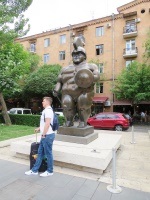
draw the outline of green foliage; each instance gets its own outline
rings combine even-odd
[[[12,114],[8,115],[10,116],[12,124],[20,125],[35,126],[35,127],[39,126],[40,119],[40,115],[21,115]]]
[[[0,90],[1,92],[10,90],[11,92],[16,87],[18,79],[22,79],[22,78],[25,74],[29,73],[30,66],[30,62],[28,60],[29,56],[28,52],[24,51],[23,46],[17,43],[7,43],[1,48],[0,57]]]
[[[12,124],[21,125],[31,126],[38,127],[40,122],[40,115],[21,115],[13,114],[9,114],[9,115],[11,119]],[[61,126],[63,125],[64,121],[65,121],[63,116],[58,116],[59,124]],[[4,123],[4,120],[1,113],[0,115],[0,123]]]
[[[39,59],[40,59],[39,56],[31,54],[30,52],[25,51],[22,45],[18,43],[7,43],[1,47],[0,54],[0,91],[4,93],[4,96],[8,98],[11,97],[16,96],[16,93],[20,93],[22,91],[21,88],[24,84],[24,80],[30,72],[31,71],[35,70],[36,67],[38,67]]]
[[[28,60],[30,64],[30,73],[31,73],[37,70],[39,66],[40,61],[42,60],[41,57],[36,54],[35,54],[28,52],[29,56]]]
[[[29,31],[30,27],[28,24],[28,22],[29,20],[24,18],[24,16],[22,13],[26,11],[31,4],[32,2],[32,0],[0,0],[0,48],[4,44],[11,41],[14,41],[14,39],[20,36],[27,35],[25,34]],[[23,30],[26,25],[27,29]]]
[[[97,65],[99,69],[100,66],[100,63],[102,63],[99,59],[90,59],[92,60],[88,61],[88,63],[92,63]],[[108,80],[107,79],[107,77],[105,73],[100,73],[100,81]],[[103,63],[103,64],[104,64],[105,63]]]
[[[59,71],[63,68],[59,65],[43,65],[43,66],[39,68],[36,72],[34,72],[28,77],[27,78],[25,82],[24,92],[24,96],[28,96],[28,98],[35,97],[42,97],[47,95],[51,95],[55,84],[56,84],[58,75],[61,72]]]
[[[137,62],[133,62],[126,68],[128,69],[123,69],[122,73],[120,74],[118,78],[115,82],[114,89],[113,91],[117,98],[118,99],[125,99],[137,102],[139,101],[146,100],[150,100],[150,66],[149,66],[145,64],[141,64]]]
[[[93,63],[97,65],[99,65],[99,63],[101,63],[99,59],[92,59],[87,62],[89,63]]]

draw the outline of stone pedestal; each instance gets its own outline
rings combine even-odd
[[[87,144],[98,138],[98,134],[96,133],[94,133],[94,128],[92,126],[88,126],[83,128],[78,128],[75,126],[71,127],[59,127],[59,128],[56,135],[55,140],[67,142],[82,144]]]
[[[53,148],[53,152],[55,164],[56,164],[62,167],[66,167],[73,168],[73,169],[86,171],[94,173],[101,173],[106,169],[112,158],[112,148],[116,148],[117,149],[120,147],[121,143],[121,135],[112,134],[107,134],[106,132],[102,133],[101,131],[98,138],[88,144],[81,144],[66,142],[54,140]],[[31,146],[32,143],[35,142],[35,134],[30,136],[30,138],[24,138],[16,140],[11,143],[11,152],[14,156],[24,158],[29,158]],[[37,138],[38,143],[41,139],[40,135]]]

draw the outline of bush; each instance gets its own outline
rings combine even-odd
[[[38,127],[40,122],[40,115],[21,115],[13,114],[9,114],[12,124],[19,125],[24,125]],[[58,116],[59,124],[61,126],[63,125],[64,121],[64,117],[62,116]],[[2,114],[0,114],[0,123],[4,123],[4,120]]]

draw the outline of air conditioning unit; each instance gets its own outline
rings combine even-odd
[[[135,21],[135,23],[139,23],[140,22],[140,18],[136,18]]]
[[[69,36],[74,37],[75,35],[75,33],[73,32],[69,34],[71,35]]]
[[[110,106],[111,106],[111,102],[110,101],[106,101],[104,104],[104,106],[107,106],[105,107]]]
[[[111,27],[111,23],[109,23],[106,25],[108,29],[109,28]]]

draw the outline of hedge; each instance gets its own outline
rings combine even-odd
[[[40,115],[21,115],[13,114],[9,114],[12,124],[19,125],[24,125],[38,127],[40,122]],[[58,116],[59,124],[60,126],[63,125],[64,121],[64,117],[62,116]],[[0,123],[5,123],[3,117],[1,113],[0,114]]]

